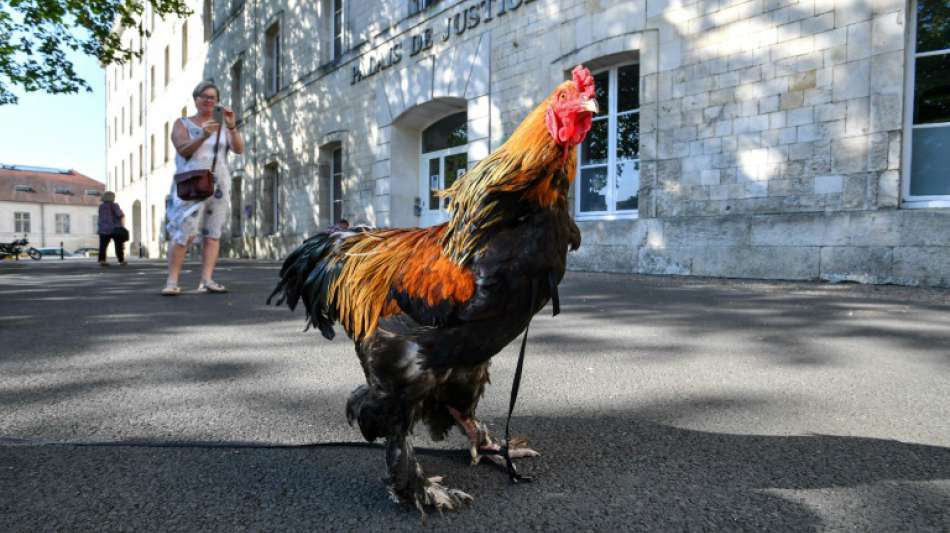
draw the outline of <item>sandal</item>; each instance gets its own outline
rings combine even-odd
[[[175,296],[180,295],[181,291],[180,287],[176,286],[167,286],[161,290],[161,294],[165,296]]]
[[[224,293],[228,292],[226,287],[212,280],[202,281],[198,287],[197,291],[201,293]]]

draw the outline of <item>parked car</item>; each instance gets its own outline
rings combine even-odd
[[[37,249],[43,257],[59,257],[61,248],[57,247],[44,247]],[[67,250],[63,250],[63,257],[74,257],[73,253]]]
[[[85,257],[98,257],[98,248],[94,247],[82,247],[73,251],[74,255]]]

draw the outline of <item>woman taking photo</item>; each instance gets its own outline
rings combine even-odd
[[[224,124],[215,119],[215,108],[218,104],[220,96],[218,88],[211,82],[203,81],[193,90],[193,97],[197,111],[195,115],[175,121],[171,135],[171,140],[176,150],[176,174],[201,169],[212,169],[214,176],[214,193],[202,201],[181,200],[177,192],[177,184],[173,181],[167,207],[167,227],[170,237],[168,256],[168,278],[162,294],[172,296],[180,294],[179,277],[186,252],[199,232],[202,236],[202,273],[198,292],[219,293],[227,292],[226,288],[212,279],[219,253],[221,231],[229,212],[230,174],[227,157],[229,151],[239,154],[244,153],[244,142],[236,126],[236,115],[229,107],[222,107],[220,114]],[[217,145],[217,158],[214,151]]]

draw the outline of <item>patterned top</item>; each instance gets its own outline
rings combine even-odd
[[[124,214],[119,206],[113,202],[103,202],[99,205],[98,214],[98,234],[103,235],[111,235],[114,231],[115,227],[120,226],[120,221]]]

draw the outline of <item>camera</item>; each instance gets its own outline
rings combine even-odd
[[[223,116],[223,105],[216,105],[213,110],[213,120],[219,124],[223,124],[224,121]]]

